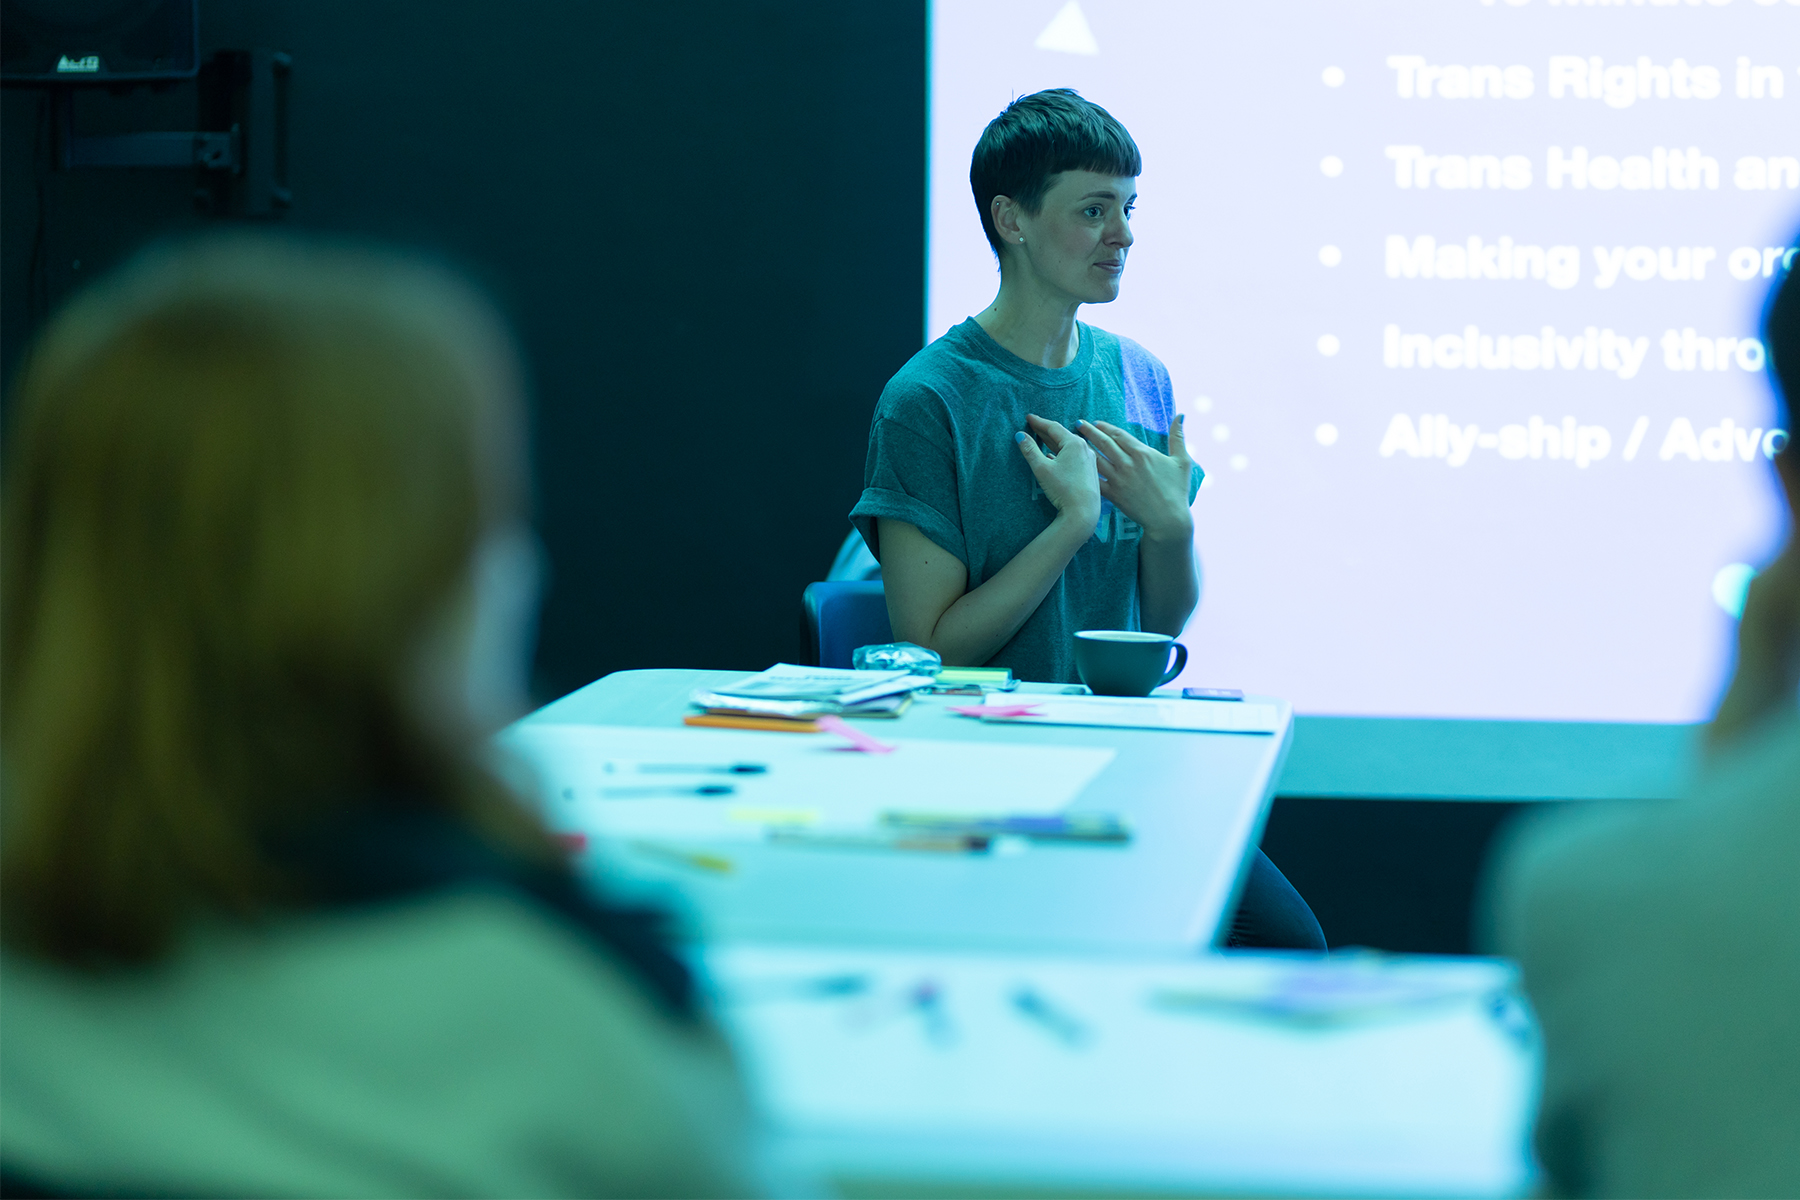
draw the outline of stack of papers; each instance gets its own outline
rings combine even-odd
[[[1137,698],[1090,696],[1047,696],[991,694],[986,696],[982,720],[998,722],[1159,729],[1193,732],[1272,734],[1280,728],[1280,713],[1276,705],[1252,702],[1228,702],[1155,697]]]
[[[781,664],[729,686],[694,691],[691,702],[713,714],[768,716],[799,719],[828,715],[897,715],[914,691],[933,685],[933,677],[900,671],[866,671]]]

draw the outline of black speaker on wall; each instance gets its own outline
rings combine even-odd
[[[181,80],[194,77],[198,69],[197,0],[0,0],[0,79],[9,84],[111,84]]]

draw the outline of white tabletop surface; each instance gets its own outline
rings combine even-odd
[[[733,845],[725,848],[736,868],[727,876],[635,855],[625,847],[595,846],[595,869],[672,892],[703,939],[973,948],[1114,954],[1189,953],[1212,943],[1235,892],[1246,853],[1259,834],[1292,732],[1291,708],[1278,700],[1280,727],[1274,735],[1213,734],[1144,730],[996,725],[952,714],[949,705],[979,702],[977,697],[921,697],[900,720],[859,720],[855,726],[882,738],[1112,748],[1117,754],[1069,809],[1113,813],[1125,819],[1135,834],[1128,847],[1033,845],[1018,854],[950,855]],[[617,672],[537,711],[509,730],[509,741],[529,747],[532,726],[573,724],[680,729],[690,691],[743,677],[743,672],[661,669]],[[815,735],[760,733],[747,736],[786,739]]]
[[[1528,1117],[1537,1064],[1536,1033],[1515,994],[1513,967],[1493,960],[1375,956],[1211,955],[1160,961],[738,945],[716,948],[706,957],[721,1015],[780,1144],[800,1169],[822,1176],[850,1195],[1208,1194],[1505,1196],[1529,1189]],[[1301,993],[1333,1002],[1360,995],[1365,1001],[1326,1020],[1305,1021],[1244,1000]]]

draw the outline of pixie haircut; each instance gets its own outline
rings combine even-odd
[[[991,216],[993,197],[1007,195],[1035,216],[1055,175],[1072,170],[1090,170],[1110,176],[1138,176],[1142,168],[1140,152],[1127,130],[1104,109],[1065,87],[1041,91],[1015,100],[985,128],[972,156],[970,183],[986,237],[998,258],[1001,242]]]

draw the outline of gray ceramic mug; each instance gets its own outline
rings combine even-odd
[[[1075,660],[1079,678],[1097,695],[1146,696],[1156,687],[1173,680],[1186,666],[1187,649],[1168,635],[1134,631],[1088,630],[1075,633]],[[1175,652],[1174,665],[1166,669],[1171,645]]]

